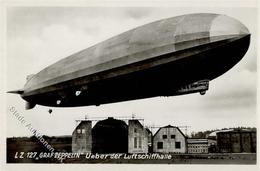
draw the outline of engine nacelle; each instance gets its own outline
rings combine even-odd
[[[200,81],[195,82],[191,84],[189,84],[187,85],[182,87],[176,91],[176,94],[186,94],[199,92],[201,95],[205,95],[207,90],[209,89],[209,80],[202,80]]]

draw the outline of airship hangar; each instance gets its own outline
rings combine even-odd
[[[29,76],[23,89],[9,92],[20,94],[23,99],[27,102],[26,108],[31,109],[37,104],[46,106],[63,107],[72,107],[104,104],[146,98],[162,96],[170,96],[194,93],[198,92],[204,95],[209,88],[209,82],[214,79],[225,73],[241,60],[247,51],[250,43],[250,33],[246,26],[235,19],[225,15],[206,13],[195,13],[159,20],[133,29],[118,35],[65,58],[51,65],[34,75]]]
[[[138,118],[121,118],[107,117],[109,118],[97,120],[93,119],[78,120],[78,124],[75,128],[72,134],[72,140],[71,151],[74,153],[79,153],[84,154],[88,153],[99,154],[124,153],[131,153],[129,154],[139,153],[143,154],[148,153],[159,153],[163,154],[167,153],[178,154],[194,154],[217,153],[256,153],[256,131],[248,129],[229,129],[213,131],[204,138],[193,138],[189,137],[183,133],[179,126],[175,126],[169,125],[157,127],[148,127],[144,125],[144,119]],[[151,129],[156,128],[156,132]]]

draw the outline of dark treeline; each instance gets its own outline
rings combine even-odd
[[[55,143],[59,142],[70,143],[72,139],[72,137],[70,136],[49,136],[43,135],[44,140],[50,143]],[[29,137],[11,137],[7,138],[7,142],[32,142],[39,143],[39,141],[37,137],[33,136]]]

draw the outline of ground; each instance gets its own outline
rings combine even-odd
[[[147,156],[158,155],[163,156],[163,159],[153,158],[147,159],[139,159],[145,156],[145,154],[139,154],[140,158],[132,154],[110,154],[101,158],[100,153],[98,158],[94,153],[92,159],[91,157],[87,158],[85,153],[71,158],[68,156],[64,159],[54,157],[60,155],[71,155],[71,137],[44,137],[55,150],[55,152],[53,153],[49,151],[36,139],[33,137],[31,138],[7,138],[7,163],[115,163],[144,164],[256,164],[256,153],[221,153],[199,154],[147,154]]]

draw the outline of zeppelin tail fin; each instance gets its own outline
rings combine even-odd
[[[19,94],[23,94],[24,90],[19,89],[19,90],[8,91],[7,93]]]
[[[28,110],[33,108],[37,105],[34,103],[28,102],[26,101],[25,109]]]

